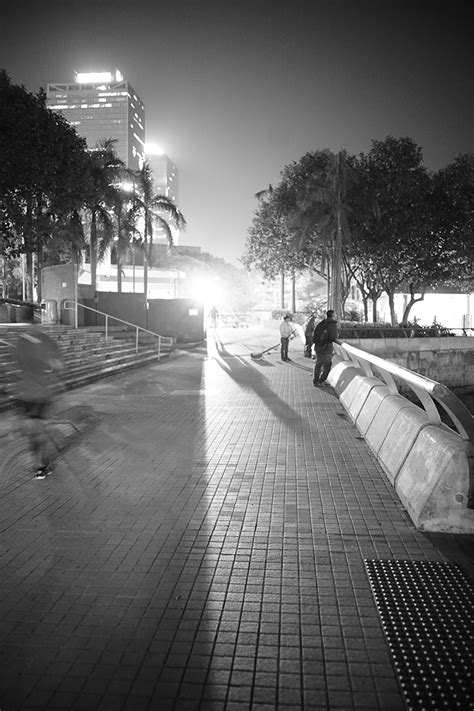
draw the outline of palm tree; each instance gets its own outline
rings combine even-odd
[[[117,290],[120,294],[122,290],[122,272],[123,260],[131,248],[132,239],[138,232],[136,225],[138,204],[137,199],[133,191],[130,191],[123,189],[118,189],[114,197],[113,208],[115,223],[114,249],[117,261]]]
[[[142,220],[141,241],[143,253],[145,310],[148,292],[148,266],[151,261],[154,230],[155,225],[159,226],[165,233],[170,251],[173,246],[173,238],[170,223],[179,229],[184,229],[186,225],[186,220],[176,204],[166,196],[154,193],[154,187],[151,167],[146,160],[141,169],[135,173],[137,191],[135,196],[136,202],[135,210],[139,212]]]
[[[350,230],[348,220],[348,216],[351,210],[349,195],[357,180],[357,173],[351,165],[346,151],[339,151],[336,155],[328,151],[328,162],[326,177],[322,185],[319,176],[316,183],[309,181],[304,202],[304,209],[313,208],[322,208],[322,215],[316,227],[318,233],[322,240],[322,251],[331,254],[330,285],[331,283],[329,305],[337,314],[342,315],[343,292],[342,277],[342,259],[343,245],[350,243]]]
[[[122,174],[124,170],[124,163],[117,157],[114,146],[117,140],[109,138],[99,142],[96,148],[90,154],[89,192],[86,203],[90,216],[90,249],[91,283],[95,291],[97,278],[97,264],[103,257],[106,250],[110,245],[113,238],[114,216],[113,208],[121,188],[120,183]]]

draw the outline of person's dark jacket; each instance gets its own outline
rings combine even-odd
[[[316,317],[312,316],[308,321],[305,327],[305,334],[307,341],[311,341],[316,322]]]
[[[333,318],[326,318],[320,323],[325,325],[325,331],[327,335],[323,344],[319,343],[317,339],[318,337],[319,325],[315,328],[314,337],[315,350],[327,354],[332,354],[334,350],[333,347],[333,343],[338,341],[337,321]]]

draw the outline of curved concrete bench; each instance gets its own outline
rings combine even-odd
[[[375,455],[417,528],[429,531],[460,533],[474,533],[474,510],[467,508],[470,476],[468,452],[466,443],[458,434],[442,424],[434,424],[427,412],[400,395],[393,393],[388,386],[378,379],[365,375],[364,371],[350,362],[336,358],[337,362],[330,372],[328,382],[332,385],[345,409]]]

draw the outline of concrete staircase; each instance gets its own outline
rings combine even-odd
[[[37,326],[58,342],[65,367],[60,381],[66,389],[77,388],[108,376],[133,368],[158,361],[158,350],[157,339],[146,334],[140,338],[138,351],[136,353],[135,332],[123,330],[119,327],[109,329],[109,336],[106,341],[103,332],[97,329],[81,328],[76,330],[68,326],[50,325]],[[20,324],[14,325],[0,324],[0,412],[13,406],[15,395],[16,364],[14,358],[13,348],[19,333],[28,326]],[[173,348],[161,345],[160,358],[169,358]]]

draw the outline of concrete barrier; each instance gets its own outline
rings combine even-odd
[[[361,368],[355,366],[347,361],[342,360],[336,355],[333,360],[334,364],[329,373],[327,380],[331,386],[335,389],[338,398],[347,387],[356,375],[365,375]]]
[[[364,435],[372,420],[375,415],[381,400],[389,392],[388,388],[376,379],[360,375],[356,375],[341,396],[340,400],[351,416],[354,422],[356,422]],[[375,391],[381,390],[381,398],[377,398]]]
[[[435,423],[427,412],[400,395],[395,394],[380,380],[367,376],[351,362],[338,361],[329,374],[328,381],[336,391],[341,402],[379,462],[417,528],[428,531],[458,533],[474,533],[474,509],[467,509],[470,478],[470,472],[467,442],[457,433],[440,423]]]
[[[390,390],[378,380],[374,383],[373,379],[366,378],[369,382],[366,383],[366,395],[359,410],[355,419],[356,424],[360,432],[367,438],[367,433],[371,427],[373,422],[376,421],[376,429],[378,430],[383,426],[378,415],[380,407],[385,399],[391,395]],[[354,404],[352,410],[356,410]]]
[[[378,456],[384,441],[388,438],[393,439],[393,447],[398,447],[401,443],[394,438],[396,428],[391,432],[393,426],[396,420],[402,415],[405,410],[410,411],[406,414],[409,420],[411,416],[418,408],[403,397],[399,395],[393,395],[386,387],[382,386],[377,388],[372,388],[365,406],[356,423],[362,433],[362,426],[359,426],[359,422],[364,423],[367,418],[363,417],[367,411],[375,410],[375,414],[371,418],[364,435],[372,450]],[[403,435],[410,428],[408,427],[402,431]]]
[[[467,495],[469,484],[469,464],[464,443],[455,433],[436,426],[427,426],[420,431],[395,480],[395,489],[400,499],[418,528],[425,531],[460,533],[474,533],[474,509],[467,509]]]
[[[396,478],[409,453],[412,449],[417,438],[422,429],[430,425],[430,419],[426,413],[411,403],[407,403],[404,407],[397,409],[391,425],[388,430],[378,451],[377,457],[385,471],[392,484],[394,484]]]

